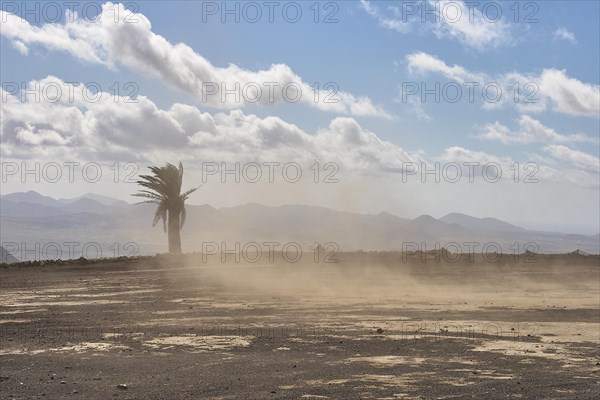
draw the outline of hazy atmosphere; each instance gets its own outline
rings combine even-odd
[[[459,1],[435,0],[273,1],[21,2],[1,0],[0,5],[0,257],[0,398],[5,399],[242,399],[459,399],[464,398],[593,399],[600,385],[600,1]]]

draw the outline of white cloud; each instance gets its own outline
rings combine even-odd
[[[28,55],[28,49],[26,45],[22,42],[18,40],[14,40],[12,43],[12,46],[23,55]]]
[[[521,115],[518,121],[519,129],[514,131],[497,121],[484,127],[483,131],[475,136],[479,139],[489,141],[498,141],[505,144],[512,143],[570,143],[579,142],[598,143],[598,139],[582,134],[575,134],[565,135],[559,134],[553,129],[543,125],[540,121],[533,118],[527,115]]]
[[[564,27],[559,27],[553,32],[553,36],[555,40],[563,40],[568,41],[574,44],[578,43],[573,32],[569,31]]]
[[[440,156],[439,159],[446,162],[469,163],[478,163],[482,165],[491,164],[497,164],[503,167],[513,166],[514,162],[510,157],[500,157],[483,152],[470,150],[459,146],[451,146],[444,151]]]
[[[29,45],[34,44],[39,44],[51,50],[58,50],[66,52],[83,61],[104,64],[109,63],[96,54],[96,48],[99,44],[100,37],[94,38],[93,34],[83,36],[77,33],[83,33],[80,26],[85,24],[81,20],[63,25],[47,23],[40,27],[33,26],[23,19],[11,13],[0,10],[0,16],[2,23],[1,35],[11,40],[14,46],[22,53],[27,54]],[[100,33],[100,29],[96,29],[96,33]],[[67,21],[72,20],[68,16]]]
[[[416,52],[406,56],[407,66],[409,73],[414,74],[426,74],[430,72],[440,73],[460,83],[483,81],[486,75],[472,72],[459,65],[450,66],[438,58],[425,52]]]
[[[568,76],[565,71],[553,69],[544,69],[539,79],[540,94],[541,93],[549,98],[553,101],[553,108],[557,111],[575,115],[588,115],[599,116],[600,112],[600,86],[592,84],[584,83]]]
[[[393,143],[383,140],[350,117],[333,118],[329,124],[313,133],[306,132],[297,126],[273,116],[263,118],[237,110],[213,114],[199,111],[195,106],[176,103],[167,109],[161,109],[147,97],[139,96],[136,102],[104,92],[93,102],[86,100],[82,86],[66,83],[56,77],[50,76],[39,82],[29,82],[27,98],[22,100],[3,90],[0,120],[0,139],[2,143],[0,155],[3,159],[132,162],[162,163],[166,160],[180,160],[194,164],[206,161],[239,162],[297,162],[309,165],[316,160],[336,163],[351,175],[382,177],[391,176],[405,170],[406,163],[461,162],[498,163],[506,173],[515,162],[512,158],[470,150],[456,146],[449,147],[439,156],[426,159],[421,151],[411,152]],[[551,146],[545,148],[559,164],[540,167],[540,173],[548,180],[591,186],[597,181],[597,161],[592,156],[561,146]],[[43,88],[51,83],[65,88],[62,93],[72,93],[74,97],[65,96],[49,99],[40,95]],[[521,128],[539,134],[536,129],[549,129],[532,119],[523,119]],[[40,91],[39,100],[35,98],[35,91]]]
[[[103,92],[97,95],[98,100],[93,102],[86,100],[84,86],[67,83],[50,75],[41,81],[32,81],[27,85],[28,95],[22,100],[2,89],[1,137],[3,157],[30,159],[69,159],[94,160],[100,158],[111,160],[115,158],[132,161],[142,160],[160,162],[165,159],[186,159],[237,161],[310,161],[315,159],[338,162],[347,168],[369,173],[399,167],[403,161],[414,161],[420,158],[391,143],[381,140],[373,133],[360,126],[354,119],[341,117],[331,120],[329,126],[311,134],[277,117],[262,118],[236,110],[227,113],[205,114],[193,106],[176,103],[168,109],[161,109],[146,96],[139,96],[135,102]],[[62,97],[45,98],[41,93],[50,85],[61,87]]]
[[[407,98],[408,109],[412,115],[417,117],[418,120],[425,121],[431,121],[432,119],[430,115],[426,112],[422,102],[418,99],[414,97]]]
[[[481,9],[476,9],[471,5],[467,6],[464,1],[460,0],[449,1],[445,0],[437,1],[432,0],[410,3],[415,8],[410,10],[406,7],[392,6],[388,7],[395,15],[391,17],[384,15],[377,7],[367,0],[361,0],[361,6],[366,13],[378,21],[379,25],[387,29],[402,33],[408,33],[414,30],[416,25],[420,24],[423,32],[427,33],[432,31],[438,39],[452,39],[457,41],[467,48],[482,52],[489,49],[513,44],[513,40],[510,29],[510,25],[501,20],[495,21],[493,17],[486,20]],[[427,15],[431,10],[435,20]]]
[[[558,160],[565,161],[580,169],[596,173],[600,173],[600,159],[584,152],[572,149],[563,145],[550,145],[543,148],[545,151]]]
[[[600,117],[600,86],[592,83],[585,83],[568,76],[565,70],[545,69],[539,74],[524,74],[515,72],[495,76],[491,76],[484,73],[470,71],[459,65],[450,66],[438,58],[430,54],[422,52],[406,55],[408,73],[419,74],[438,73],[453,81],[463,84],[473,82],[478,84],[476,93],[480,93],[485,84],[497,84],[503,90],[500,100],[496,102],[486,102],[482,95],[475,98],[481,100],[484,108],[497,108],[509,104],[524,112],[540,112],[548,109],[550,104],[553,111],[572,115],[593,116]],[[515,87],[518,87],[518,101],[515,101]],[[465,87],[464,90],[467,94],[469,89]]]
[[[410,21],[386,17],[382,15],[378,8],[374,6],[367,0],[361,0],[361,5],[367,14],[374,18],[378,21],[379,25],[387,29],[393,30],[397,32],[404,33],[408,33],[412,30]]]
[[[3,22],[1,33],[23,54],[27,54],[30,46],[37,45],[52,50],[65,52],[82,61],[112,68],[122,65],[135,71],[158,78],[171,86],[192,94],[208,105],[216,108],[233,109],[256,104],[269,105],[296,101],[324,111],[360,116],[392,117],[382,108],[366,97],[357,97],[341,90],[331,97],[329,91],[321,89],[316,97],[312,88],[286,64],[273,64],[269,69],[253,71],[231,64],[226,67],[217,67],[184,43],[172,44],[165,38],[153,32],[151,22],[142,14],[134,14],[121,4],[104,3],[101,14],[94,21],[68,14],[64,24],[50,23],[37,27],[10,13],[0,11]],[[231,95],[223,97],[225,89],[237,88],[238,98]]]
[[[30,124],[23,124],[26,126],[15,128],[15,138],[22,143],[28,145],[38,145],[42,144],[53,145],[65,145],[69,143],[69,139],[65,138],[55,131],[46,129],[38,129],[32,128]]]
[[[544,150],[560,161],[549,164],[542,164],[543,156],[528,160],[524,163],[519,163],[510,157],[501,157],[484,152],[471,150],[458,146],[448,147],[438,159],[448,163],[454,162],[463,167],[463,176],[482,176],[484,168],[488,168],[485,173],[488,182],[495,180],[497,171],[500,171],[503,180],[517,184],[526,180],[532,183],[544,185],[549,183],[581,186],[597,190],[599,183],[598,158],[582,152],[570,149],[561,145],[544,146]],[[469,167],[466,163],[479,163]]]
[[[501,20],[497,21],[486,21],[483,16],[483,12],[471,12],[470,8],[466,6],[464,2],[460,0],[429,0],[429,5],[439,8],[438,15],[440,15],[439,21],[436,25],[435,34],[439,39],[450,37],[455,39],[465,46],[480,51],[511,44],[513,40],[510,31],[510,26]]]

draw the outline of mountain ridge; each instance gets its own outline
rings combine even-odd
[[[526,243],[533,243],[532,251],[547,252],[571,252],[577,249],[590,253],[600,253],[599,236],[546,232],[528,230],[491,217],[479,218],[460,213],[450,213],[439,219],[426,214],[413,219],[403,218],[390,213],[366,214],[337,211],[326,207],[296,204],[269,206],[253,203],[238,206],[215,208],[210,205],[187,205],[187,221],[182,230],[182,240],[187,240],[191,249],[196,250],[205,242],[296,242],[305,245],[334,242],[339,245],[340,251],[363,250],[402,250],[408,246],[432,249],[436,246],[463,244],[468,242],[497,244],[501,249],[514,249],[515,242],[521,251]],[[2,241],[22,242],[37,241],[44,243],[50,239],[100,241],[104,243],[134,241],[144,248],[162,250],[166,242],[161,224],[153,230],[151,225],[155,204],[125,204],[102,195],[99,199],[82,196],[71,199],[66,203],[35,192],[21,192],[1,196],[0,216],[2,220]]]

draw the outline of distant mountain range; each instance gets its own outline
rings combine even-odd
[[[240,206],[216,209],[208,205],[187,205],[187,221],[182,231],[183,248],[185,252],[202,251],[204,243],[226,243],[227,249],[232,249],[238,241],[241,247],[249,243],[277,242],[282,245],[293,242],[298,243],[305,250],[317,243],[335,243],[339,251],[370,250],[416,250],[415,246],[424,246],[423,251],[445,246],[451,251],[482,251],[485,244],[487,252],[499,250],[508,253],[530,251],[545,253],[564,253],[579,250],[589,253],[600,254],[600,235],[577,235],[551,232],[531,231],[494,218],[478,218],[458,213],[451,213],[439,219],[426,215],[413,219],[402,218],[388,213],[381,213],[376,215],[341,212],[321,207],[298,205],[270,207],[252,203]],[[81,249],[87,246],[86,255],[93,258],[98,248],[103,256],[150,254],[166,251],[167,238],[160,225],[152,229],[151,224],[155,208],[152,204],[131,205],[127,202],[96,194],[89,194],[69,199],[56,199],[31,191],[0,195],[1,246],[21,260],[35,258],[56,258],[54,253],[60,252],[60,258],[76,258],[82,255]]]

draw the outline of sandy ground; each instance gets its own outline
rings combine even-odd
[[[460,398],[593,399],[600,393],[600,269],[597,258],[589,261],[492,264],[438,263],[412,265],[348,255],[337,264],[291,264],[287,263],[225,264],[187,259],[149,259],[136,262],[0,269],[0,398],[38,399],[360,399],[456,399]]]

